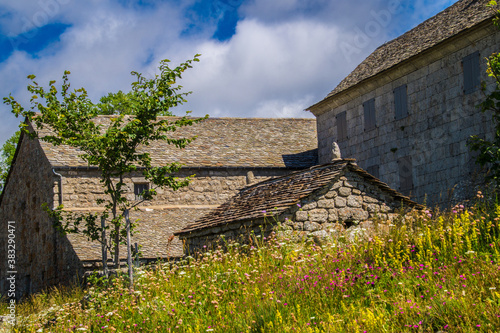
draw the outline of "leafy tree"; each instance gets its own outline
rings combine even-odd
[[[8,173],[13,160],[16,149],[20,136],[21,131],[17,131],[5,142],[0,150],[0,158],[1,156],[0,165],[0,194],[3,190],[3,186],[7,178]]]
[[[133,91],[130,91],[124,94],[121,90],[116,93],[109,93],[101,98],[96,111],[101,115],[115,115],[120,114],[129,115],[133,115],[140,101],[140,97]],[[17,131],[12,137],[8,139],[0,149],[0,194],[3,189],[3,185],[5,182],[12,163],[16,148],[20,135],[20,131]],[[158,113],[159,116],[172,116],[172,113],[168,110],[163,110]]]
[[[104,115],[125,114],[130,115],[134,115],[138,107],[141,102],[141,97],[135,91],[131,91],[127,93],[123,93],[121,90],[116,93],[110,93],[100,99],[100,103],[98,105],[100,114]],[[158,116],[172,116],[172,113],[167,109],[158,112]]]
[[[487,93],[485,82],[482,83],[482,89],[486,96],[485,100],[479,105],[482,112],[492,112],[492,120],[496,128],[494,137],[491,141],[481,138],[476,135],[472,136],[468,144],[472,151],[478,151],[477,163],[484,167],[487,166],[489,170],[487,176],[487,180],[492,181],[497,187],[500,186],[500,54],[494,53],[487,58],[487,74],[495,80],[495,89],[491,92]],[[496,1],[490,1],[488,5],[490,10],[494,11],[494,15],[493,22],[496,27],[500,29],[500,13]]]
[[[69,71],[64,73],[62,86],[59,92],[55,85],[55,81],[50,81],[48,90],[36,83],[34,74],[27,77],[32,81],[27,90],[32,94],[30,110],[25,109],[11,96],[4,98],[4,103],[10,105],[15,116],[25,116],[35,128],[41,129],[47,126],[51,129],[49,134],[40,137],[37,131],[29,131],[28,123],[23,123],[20,129],[32,138],[36,137],[54,145],[67,145],[80,149],[83,153],[80,157],[90,165],[98,167],[106,199],[98,199],[97,203],[106,207],[103,213],[73,214],[66,211],[60,206],[53,210],[46,209],[55,221],[55,227],[62,232],[81,233],[101,243],[104,270],[107,274],[107,250],[113,254],[115,265],[119,267],[119,243],[127,242],[127,260],[129,268],[130,288],[133,284],[130,237],[134,226],[129,217],[130,210],[143,201],[128,201],[126,195],[130,192],[124,180],[129,174],[139,172],[155,186],[141,194],[144,199],[156,196],[156,189],[160,187],[169,187],[175,190],[188,184],[189,178],[179,179],[173,175],[182,165],[174,163],[159,167],[152,166],[150,154],[140,149],[155,141],[162,140],[179,148],[183,148],[195,138],[171,139],[167,134],[179,127],[191,125],[206,118],[195,119],[186,117],[171,119],[166,118],[158,119],[159,115],[168,114],[168,110],[185,102],[185,98],[190,92],[181,92],[182,86],[176,84],[185,70],[192,67],[191,63],[198,60],[199,55],[172,69],[168,65],[168,60],[161,61],[159,66],[160,74],[151,79],[147,79],[137,72],[131,72],[137,78],[128,94],[119,93],[109,95],[96,104],[91,102],[84,87],[70,92]],[[112,117],[109,124],[104,126],[93,121],[97,115],[113,113],[112,109],[121,105],[126,112],[121,112]],[[110,236],[105,232],[111,227]]]

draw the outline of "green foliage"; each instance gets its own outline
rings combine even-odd
[[[479,106],[482,112],[492,112],[492,120],[496,128],[493,140],[487,140],[475,135],[471,137],[468,144],[471,150],[479,152],[476,162],[482,166],[487,166],[489,170],[486,180],[491,180],[497,187],[500,186],[500,54],[494,53],[487,58],[487,75],[495,80],[495,89],[491,92],[487,92],[485,82],[482,83],[482,88],[486,95],[485,99]],[[490,1],[488,6],[494,13],[493,24],[500,29],[500,13],[496,1]]]
[[[56,228],[61,232],[82,233],[92,240],[100,241],[103,247],[115,254],[115,263],[118,263],[119,244],[125,241],[124,223],[127,223],[127,230],[134,226],[126,220],[129,211],[141,202],[128,202],[126,195],[129,191],[123,178],[132,173],[140,173],[155,186],[142,196],[152,198],[156,193],[156,188],[169,187],[175,190],[188,184],[190,178],[180,179],[174,176],[182,165],[175,163],[159,166],[152,166],[150,154],[139,149],[155,141],[162,140],[179,148],[183,148],[196,138],[171,138],[168,134],[180,127],[191,125],[206,118],[158,118],[162,115],[170,115],[168,110],[185,102],[189,92],[181,92],[182,86],[176,84],[185,70],[192,67],[192,61],[199,61],[197,55],[192,59],[172,69],[168,66],[169,60],[162,60],[159,67],[160,73],[153,78],[149,79],[136,72],[131,73],[136,79],[129,93],[120,92],[103,97],[98,105],[91,102],[84,87],[71,91],[67,70],[64,74],[61,89],[56,88],[55,81],[50,81],[47,89],[36,83],[34,74],[27,77],[32,81],[27,90],[32,94],[30,108],[26,109],[11,96],[4,98],[4,103],[11,106],[12,112],[17,116],[22,116],[29,120],[21,125],[21,130],[31,138],[37,137],[41,140],[56,145],[68,145],[83,151],[80,157],[90,165],[98,167],[106,199],[100,199],[96,202],[105,208],[104,212],[97,215],[92,213],[75,215],[63,210],[62,206],[52,209],[46,204],[46,210],[54,219]],[[110,113],[109,124],[105,125],[95,122],[95,116]],[[41,137],[38,130],[48,126],[50,131]],[[103,232],[111,226],[111,232],[109,242]],[[101,228],[101,219],[108,219],[110,223]],[[30,130],[30,123],[36,130]]]
[[[174,263],[159,263],[140,272],[133,293],[127,293],[127,280],[121,275],[108,283],[94,278],[85,293],[83,306],[81,292],[77,289],[73,299],[41,296],[18,306],[21,321],[16,329],[20,332],[50,331],[127,332],[348,332],[498,332],[500,328],[500,225],[500,206],[482,200],[469,210],[461,205],[442,215],[426,211],[408,213],[393,221],[379,221],[381,228],[372,233],[359,236],[354,242],[348,241],[351,231],[345,231],[319,245],[310,240],[295,242],[299,235],[278,232],[266,238],[254,236],[251,244],[226,243],[227,252],[218,247]],[[53,324],[49,327],[44,326],[50,319]],[[30,306],[32,301],[37,307]]]
[[[5,184],[15,153],[17,145],[19,141],[21,131],[16,131],[4,144],[0,150],[0,194],[3,189],[3,184]]]

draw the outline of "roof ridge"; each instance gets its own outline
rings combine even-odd
[[[305,121],[316,121],[315,117],[305,117],[301,118],[295,117],[209,117],[204,120],[246,120],[250,121],[259,120],[274,120],[278,121],[282,120]],[[193,119],[204,118],[201,116],[181,116],[174,115],[170,116],[159,116],[156,118],[160,119],[177,118],[181,118],[185,117],[189,119]],[[118,114],[116,115],[96,115],[96,118],[111,118],[121,116]],[[132,117],[135,115],[123,115],[128,117]]]

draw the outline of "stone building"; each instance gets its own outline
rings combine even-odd
[[[468,139],[472,134],[490,138],[494,132],[490,115],[481,113],[476,106],[483,98],[480,85],[484,80],[491,89],[495,84],[486,74],[486,57],[500,49],[500,32],[492,24],[492,11],[486,7],[488,0],[460,0],[450,7],[399,37],[380,46],[370,55],[327,96],[322,100],[307,109],[317,117],[319,163],[325,163],[330,160],[332,142],[337,142],[345,156],[355,158],[361,167],[396,189],[422,203],[446,206],[451,199],[459,199],[470,196],[473,188],[468,180],[474,179],[478,170],[473,155],[467,146]]]
[[[245,188],[228,201],[192,224],[175,233],[184,243],[186,253],[191,254],[203,249],[205,246],[209,248],[222,242],[221,236],[227,241],[250,242],[252,235],[268,234],[279,221],[285,226],[302,234],[310,234],[316,238],[326,238],[336,232],[341,227],[363,226],[368,227],[377,216],[382,221],[389,221],[399,209],[410,208],[421,208],[421,206],[391,188],[359,167],[352,159],[339,159],[331,163],[317,166],[308,169],[294,172],[284,176],[267,180]]]
[[[174,192],[168,189],[160,190],[154,200],[143,202],[137,211],[131,212],[131,220],[140,219],[132,241],[141,245],[143,261],[182,255],[182,246],[176,238],[170,245],[167,240],[176,231],[223,203],[243,187],[254,182],[282,175],[317,164],[317,146],[316,127],[314,119],[258,119],[212,118],[197,124],[179,129],[173,134],[182,137],[199,136],[189,146],[182,150],[163,142],[157,142],[148,147],[154,167],[177,161],[184,165],[178,176],[195,175],[189,186]],[[18,295],[39,291],[48,286],[67,282],[100,264],[101,253],[100,244],[77,235],[62,236],[57,233],[48,217],[41,207],[44,202],[53,208],[62,202],[66,210],[74,212],[97,212],[101,210],[95,200],[103,195],[96,167],[90,167],[81,159],[77,150],[67,146],[55,146],[39,140],[31,140],[23,134],[18,145],[13,164],[0,199],[0,256],[0,278],[2,295],[6,290],[6,276],[8,271],[7,260],[8,221],[13,221],[15,228],[16,263]],[[150,185],[138,175],[131,174],[126,180],[130,190],[128,199],[135,200],[137,194]],[[110,116],[99,116],[96,121],[104,124],[109,121]],[[121,254],[126,255],[125,249],[121,249]]]

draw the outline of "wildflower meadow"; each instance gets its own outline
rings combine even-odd
[[[471,207],[457,206],[448,212],[419,211],[403,214],[391,222],[377,221],[387,231],[362,235],[353,241],[347,241],[343,234],[320,245],[308,238],[297,241],[280,232],[267,238],[254,236],[249,244],[229,244],[226,251],[221,247],[204,252],[196,258],[188,257],[179,262],[164,262],[138,270],[133,291],[129,292],[127,276],[121,275],[108,280],[92,277],[84,288],[56,289],[34,296],[18,305],[18,322],[13,332],[496,332],[500,331],[500,205],[480,202]]]

